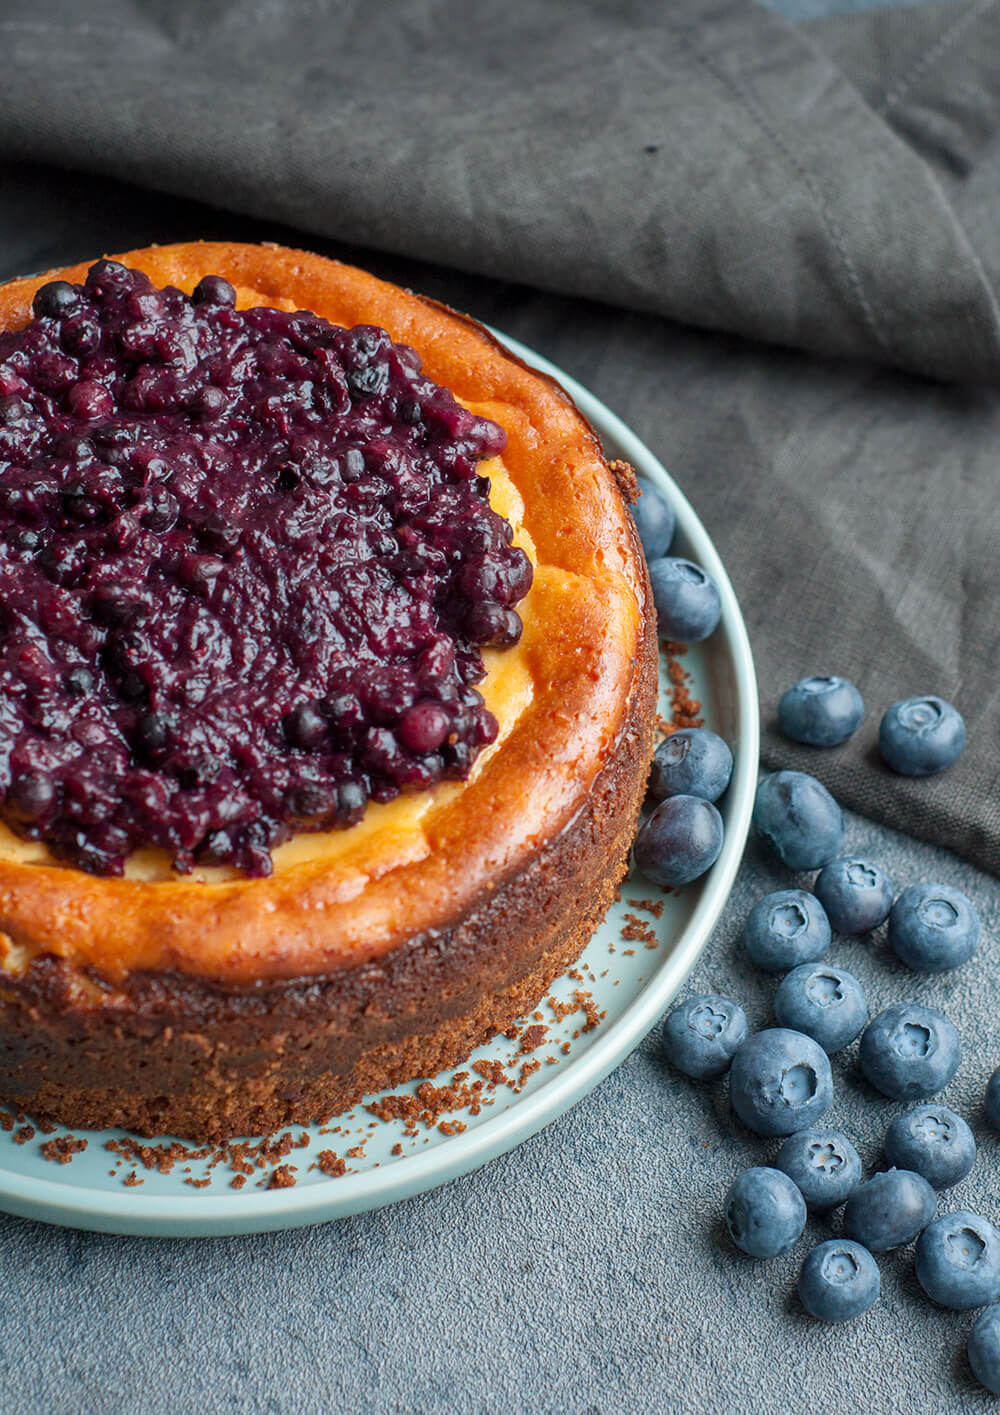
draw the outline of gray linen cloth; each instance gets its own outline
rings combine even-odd
[[[695,503],[729,567],[746,614],[760,671],[767,763],[816,768],[844,801],[1000,872],[1000,696],[993,691],[1000,642],[997,468],[1000,449],[1000,221],[1000,6],[993,0],[909,10],[856,24],[796,28],[746,0],[551,0],[547,2],[432,0],[405,6],[296,0],[250,4],[57,0],[43,8],[18,0],[0,9],[5,78],[0,91],[0,149],[6,157],[105,174],[300,229],[296,239],[320,245],[324,236],[369,247],[364,259],[491,319],[563,364],[608,401],[661,455]],[[970,745],[960,764],[940,778],[912,783],[878,765],[877,717],[896,697],[932,691],[954,700],[968,719]],[[801,674],[835,672],[854,678],[870,710],[853,743],[830,754],[794,748],[771,729],[776,696]],[[59,255],[88,256],[87,231],[113,249],[129,242],[95,211],[68,229]],[[179,226],[150,203],[141,238],[166,240]]]

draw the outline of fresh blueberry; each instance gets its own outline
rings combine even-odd
[[[748,1036],[748,1022],[743,1009],[728,999],[716,994],[696,994],[669,1013],[664,1026],[663,1047],[666,1057],[678,1070],[695,1079],[712,1079],[728,1070],[734,1053]]]
[[[934,695],[903,699],[891,705],[882,718],[879,735],[880,752],[887,765],[899,774],[917,777],[935,774],[953,764],[961,754],[966,742],[966,730],[963,718],[951,704]]]
[[[669,502],[659,488],[650,481],[640,476],[635,479],[640,493],[639,499],[631,509],[642,546],[648,563],[667,555],[675,530],[675,515]]]
[[[838,1238],[822,1242],[806,1257],[798,1281],[798,1292],[803,1305],[808,1313],[819,1320],[833,1323],[851,1320],[867,1311],[878,1298],[880,1291],[880,1273],[871,1252],[861,1244],[848,1239]]]
[[[718,589],[711,577],[699,566],[687,560],[667,557],[654,560],[648,566],[661,639],[685,643],[698,642],[708,637],[717,626],[721,613],[721,602]]]
[[[753,1034],[736,1051],[730,1073],[730,1094],[733,1110],[750,1129],[761,1135],[787,1135],[816,1124],[830,1107],[833,1097],[832,1073],[826,1053],[809,1036],[783,1028],[772,1028]]]
[[[831,938],[830,925],[823,907],[813,894],[798,888],[773,892],[763,897],[754,905],[745,923],[743,937],[747,952],[756,964],[769,973],[781,973],[825,957]]]
[[[915,1255],[916,1276],[929,1297],[940,1305],[956,1310],[967,1310],[993,1302],[1000,1294],[1000,1232],[989,1220],[967,1211],[957,1211],[937,1218],[925,1228],[917,1243]]]
[[[729,786],[733,768],[732,753],[724,740],[712,731],[698,728],[684,728],[673,732],[658,745],[655,752],[648,787],[650,795],[657,801],[676,795],[689,795],[715,802]]]
[[[195,287],[191,297],[194,304],[233,308],[236,300],[236,292],[231,283],[221,276],[210,274],[203,277]]]
[[[765,777],[757,787],[752,820],[758,834],[790,869],[804,871],[821,868],[836,856],[842,844],[844,830],[841,809],[822,783],[810,775],[797,771],[783,770]]]
[[[38,318],[48,317],[59,318],[80,304],[80,293],[70,282],[56,279],[39,287],[33,298],[33,314]]]
[[[775,1162],[777,1167],[789,1176],[800,1190],[809,1210],[817,1212],[829,1212],[845,1202],[861,1181],[861,1161],[855,1148],[847,1137],[834,1129],[810,1128],[793,1133],[783,1143]]]
[[[888,917],[893,897],[893,886],[884,871],[876,864],[856,857],[846,856],[835,860],[824,867],[814,884],[814,890],[825,908],[833,930],[841,934],[855,935],[875,929]]]
[[[840,745],[853,734],[861,722],[864,711],[863,701],[856,687],[847,679],[837,676],[819,677],[804,677],[782,695],[778,707],[778,718],[781,729],[792,740],[808,745],[826,747]]]
[[[868,1081],[879,1091],[892,1099],[919,1100],[936,1095],[955,1075],[961,1060],[961,1043],[954,1025],[941,1014],[920,1004],[894,1004],[876,1016],[862,1035],[859,1057],[861,1068]]]
[[[847,1046],[860,1035],[868,1019],[866,998],[862,986],[852,974],[841,968],[824,963],[806,963],[792,970],[779,985],[774,998],[774,1013],[779,1024],[812,1037],[829,1055]]]
[[[893,1120],[886,1134],[884,1145],[885,1155],[891,1165],[921,1173],[935,1189],[940,1190],[954,1186],[969,1173],[974,1163],[977,1151],[974,1136],[965,1120],[947,1107],[928,1104],[917,1107]]]
[[[714,805],[696,796],[682,795],[669,798],[660,803],[640,828],[636,838],[634,850],[637,866],[647,878],[660,885],[675,886],[686,884],[704,874],[720,855],[724,836],[722,819]]]
[[[780,1170],[759,1166],[748,1169],[738,1176],[728,1190],[724,1205],[725,1220],[732,1242],[744,1252],[755,1258],[770,1258],[788,1251],[802,1233],[807,1217],[806,1205],[796,1185]]]
[[[984,1098],[984,1113],[989,1124],[995,1129],[1000,1130],[1000,1066],[992,1074],[988,1082]]]
[[[922,1175],[906,1170],[891,1169],[874,1176],[855,1190],[848,1199],[844,1211],[843,1232],[875,1252],[884,1252],[908,1244],[924,1229],[934,1216],[937,1203],[935,1191]]]
[[[968,1355],[971,1368],[977,1380],[992,1393],[1000,1395],[1000,1305],[990,1305],[978,1318],[968,1338]]]
[[[980,922],[975,908],[964,894],[946,884],[920,883],[906,888],[895,901],[889,916],[889,942],[898,957],[911,968],[924,972],[940,972],[960,966],[972,956],[980,940]]]

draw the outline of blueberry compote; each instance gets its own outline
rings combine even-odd
[[[97,875],[121,874],[128,852],[146,844],[165,848],[183,873],[198,862],[229,863],[256,877],[271,872],[270,849],[296,831],[347,826],[360,820],[367,803],[463,776],[498,728],[474,685],[485,675],[480,647],[511,645],[522,631],[514,606],[531,586],[531,566],[506,521],[491,509],[479,462],[502,451],[506,435],[421,374],[420,357],[376,327],[339,328],[309,312],[234,308],[234,289],[221,276],[205,276],[190,297],[112,261],[100,261],[80,287],[56,280],[38,290],[31,324],[0,336],[0,778],[3,818],[23,837],[44,840],[57,856]]]

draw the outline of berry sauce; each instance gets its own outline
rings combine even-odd
[[[96,875],[120,875],[129,852],[148,844],[166,849],[181,873],[200,863],[228,863],[255,877],[271,873],[271,849],[296,831],[349,827],[368,804],[465,775],[498,728],[475,686],[485,674],[480,647],[512,645],[522,630],[514,606],[529,590],[533,572],[508,523],[491,509],[479,462],[504,450],[506,434],[421,374],[420,356],[376,327],[339,328],[309,312],[234,308],[235,290],[220,276],[206,275],[190,297],[115,262],[100,261],[81,286],[52,281],[36,294],[32,323],[0,337],[0,814],[21,837],[45,841],[56,856]]]

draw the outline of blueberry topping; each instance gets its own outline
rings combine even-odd
[[[880,1292],[880,1273],[872,1253],[863,1245],[847,1238],[838,1238],[822,1242],[806,1257],[798,1281],[798,1293],[805,1310],[812,1316],[824,1322],[837,1323],[852,1320],[867,1311],[877,1300]]]
[[[733,1110],[749,1128],[762,1135],[787,1135],[816,1124],[832,1104],[833,1092],[832,1073],[827,1055],[810,1037],[784,1028],[763,1030],[750,1036],[735,1053],[730,1073],[730,1096]]]
[[[775,1017],[781,1026],[802,1032],[811,1037],[830,1055],[849,1045],[861,1034],[868,1017],[865,994],[858,980],[844,969],[825,963],[807,963],[796,968],[785,977],[777,989],[774,1000]]]
[[[698,642],[708,637],[715,630],[721,615],[721,602],[718,589],[711,577],[699,566],[687,560],[675,558],[659,558],[648,564],[660,638],[684,643]]]
[[[837,858],[824,867],[814,885],[815,892],[823,904],[834,932],[851,935],[867,932],[879,926],[888,917],[893,897],[893,886],[885,872],[875,863],[854,856]]]
[[[746,921],[743,934],[744,945],[753,961],[767,972],[781,973],[824,957],[831,941],[830,925],[822,905],[814,895],[799,889],[775,891],[763,897],[755,904]]]
[[[855,732],[863,717],[864,705],[857,688],[847,679],[835,676],[803,678],[784,693],[778,704],[778,720],[782,731],[793,740],[807,745],[829,747],[842,744]]]
[[[807,1215],[805,1203],[797,1187],[782,1171],[768,1167],[759,1166],[748,1169],[738,1176],[727,1192],[724,1203],[725,1222],[733,1243],[744,1252],[755,1258],[770,1258],[788,1251],[803,1232]]]
[[[698,797],[683,795],[669,798],[660,803],[639,829],[634,846],[635,863],[647,878],[660,885],[675,886],[686,884],[703,875],[717,859],[722,849],[724,834],[722,819],[714,805]]]
[[[845,1202],[861,1181],[861,1163],[856,1149],[847,1137],[834,1129],[810,1128],[795,1132],[783,1142],[775,1163],[798,1187],[809,1210],[821,1213],[829,1212]]]
[[[666,1057],[678,1070],[696,1079],[710,1079],[724,1074],[729,1068],[733,1055],[748,1035],[748,1022],[742,1008],[724,997],[712,994],[698,994],[689,998],[669,1014],[664,1025],[663,1048]]]
[[[844,1212],[843,1232],[875,1252],[886,1252],[911,1242],[933,1218],[937,1204],[935,1191],[921,1175],[907,1170],[891,1169],[874,1176],[855,1190],[847,1201]]]
[[[993,1302],[1000,1294],[1000,1232],[987,1218],[965,1211],[959,1211],[938,1217],[925,1228],[916,1245],[915,1260],[916,1276],[929,1297],[940,1305],[956,1310],[967,1310]]]
[[[646,478],[636,477],[640,498],[631,509],[646,559],[651,562],[667,555],[675,531],[675,517],[671,506],[664,494]]]
[[[977,1380],[992,1393],[1000,1395],[1000,1305],[991,1305],[977,1318],[968,1340],[968,1355],[971,1368]]]
[[[879,1013],[866,1029],[861,1040],[859,1059],[862,1071],[870,1083],[883,1094],[893,1099],[916,1100],[932,1097],[947,1085],[958,1069],[961,1059],[961,1044],[956,1029],[943,1014],[917,1004],[896,1004]]]
[[[963,718],[952,705],[939,697],[930,695],[901,700],[890,706],[881,720],[879,738],[880,752],[887,765],[899,774],[918,777],[934,774],[953,764],[962,753],[966,740],[966,730]]]
[[[951,1187],[961,1181],[971,1170],[976,1157],[977,1148],[971,1129],[962,1117],[943,1105],[928,1104],[919,1106],[894,1119],[886,1134],[883,1150],[891,1166],[920,1173],[937,1190]]]
[[[670,733],[656,748],[649,780],[649,794],[657,801],[676,795],[690,795],[714,802],[720,797],[729,785],[733,768],[733,755],[723,739],[707,729],[683,728]]]
[[[973,905],[963,893],[945,884],[919,883],[906,888],[893,904],[889,918],[889,943],[898,957],[913,970],[925,972],[939,972],[960,966],[970,958],[978,946],[981,932],[979,917]]]
[[[94,264],[82,287],[55,280],[37,291],[33,324],[0,334],[0,550],[6,570],[0,621],[0,812],[15,831],[46,842],[58,857],[97,874],[118,874],[132,849],[158,845],[185,871],[199,858],[265,875],[272,848],[295,828],[326,829],[354,824],[368,803],[464,776],[498,729],[475,686],[486,674],[480,647],[514,644],[522,629],[515,607],[531,586],[532,568],[507,522],[490,508],[483,462],[503,450],[506,435],[423,375],[416,354],[371,325],[343,330],[312,314],[265,308],[236,311],[233,285],[218,275],[206,275],[191,298],[111,260]]]
[[[844,829],[841,809],[825,787],[811,775],[796,771],[783,770],[766,777],[758,785],[752,818],[755,831],[790,869],[801,871],[820,869],[836,857],[842,845]]]

